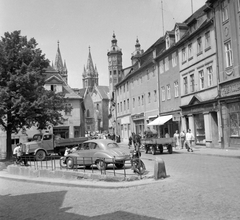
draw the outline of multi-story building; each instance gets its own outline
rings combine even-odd
[[[181,98],[182,120],[182,129],[184,130],[191,129],[195,137],[195,144],[210,146],[218,146],[219,141],[220,123],[220,114],[217,103],[218,90],[217,73],[217,69],[215,33],[211,11],[204,5],[204,6],[199,9],[183,23],[187,28],[184,29],[184,35],[177,41],[179,52],[180,80],[181,78]],[[182,27],[176,25],[175,32]]]
[[[208,8],[211,9],[214,14],[214,21],[216,34],[217,48],[217,57],[218,63],[217,68],[219,84],[219,94],[218,99],[219,109],[221,113],[221,128],[222,126],[221,132],[222,146],[227,148],[232,147],[240,148],[240,68],[239,66],[240,60],[240,0],[208,0],[207,3]]]

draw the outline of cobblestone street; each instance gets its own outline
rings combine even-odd
[[[192,153],[179,153],[156,155],[157,156],[143,154],[142,156],[148,158],[161,157],[165,162],[167,173],[169,177],[163,180],[159,180],[154,183],[148,185],[119,189],[102,189],[71,187],[38,184],[0,179],[0,192],[1,196],[0,205],[0,219],[108,219],[225,219],[240,219],[239,200],[240,202],[240,159],[236,158],[190,154]]]

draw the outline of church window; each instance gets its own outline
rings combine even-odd
[[[112,71],[110,71],[110,77],[112,75]]]
[[[115,69],[113,73],[114,73],[115,76],[116,74],[116,70]]]
[[[90,112],[88,108],[87,113],[87,117],[90,117]]]

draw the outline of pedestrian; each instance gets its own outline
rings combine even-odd
[[[132,145],[132,136],[129,137],[129,143],[128,141],[129,150]]]
[[[132,133],[132,139],[134,148],[136,151],[136,135],[133,131]]]
[[[26,156],[23,156],[22,147],[22,143],[18,143],[16,148],[14,148],[13,154],[16,158],[16,162],[18,162],[18,163],[22,161],[23,161],[25,166],[29,165],[28,164],[27,161]]]
[[[178,150],[180,144],[179,137],[179,133],[177,129],[174,134],[175,146]]]
[[[139,146],[137,146],[139,150],[141,147],[141,133],[139,133],[138,135],[137,133],[136,140],[136,144]]]
[[[192,142],[194,139],[194,137],[191,131],[191,129],[188,129],[188,132],[186,134],[186,146],[188,153],[189,151],[193,152],[192,146]]]
[[[183,130],[180,134],[181,150],[182,149],[186,148],[185,147],[185,140],[186,134],[185,136],[185,131]]]

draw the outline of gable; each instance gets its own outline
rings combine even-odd
[[[189,105],[195,105],[201,103],[201,101],[199,97],[195,96],[193,96],[189,103]]]
[[[59,79],[59,78],[55,76],[53,76],[49,77],[46,81],[45,79],[45,84],[63,84],[63,81]]]

